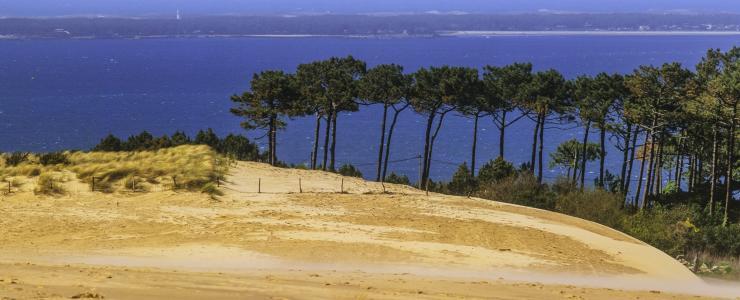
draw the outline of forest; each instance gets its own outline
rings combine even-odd
[[[738,141],[738,105],[740,101],[740,47],[725,52],[711,48],[696,66],[690,70],[678,63],[639,67],[629,74],[599,74],[568,79],[555,69],[535,71],[530,63],[515,63],[504,66],[486,66],[481,69],[449,66],[423,68],[408,74],[401,65],[385,64],[368,68],[366,63],[352,57],[337,57],[299,65],[293,74],[278,70],[266,70],[252,76],[249,91],[231,97],[233,114],[241,118],[244,130],[263,132],[268,145],[264,151],[245,137],[233,134],[221,139],[212,130],[200,131],[193,140],[182,132],[157,138],[146,132],[122,140],[112,135],[105,138],[92,151],[127,151],[159,149],[186,144],[205,144],[234,159],[266,162],[274,166],[324,170],[350,176],[364,176],[353,166],[336,164],[338,119],[369,105],[380,106],[375,174],[365,174],[379,182],[413,185],[427,191],[495,200],[550,210],[597,222],[629,234],[677,258],[697,273],[740,279],[740,206],[737,200],[739,168],[737,163]],[[449,182],[434,182],[430,178],[437,139],[446,117],[454,113],[471,118],[469,154]],[[409,114],[420,114],[426,121],[419,131],[424,136],[419,182],[412,183],[405,174],[396,174],[389,169],[394,130],[398,120]],[[279,160],[278,134],[287,127],[289,118],[314,117],[313,142],[310,164],[289,165]],[[531,137],[530,161],[517,167],[506,160],[507,128],[518,122],[533,122],[534,128]],[[546,158],[543,149],[553,126],[574,125],[583,129],[582,137],[564,142]],[[482,163],[477,160],[477,141],[482,138],[498,138],[497,159]],[[608,170],[605,166],[607,143],[613,143],[623,160],[618,170]],[[499,131],[493,136],[480,136],[478,125],[484,119],[492,120]],[[566,169],[566,175],[554,180],[543,180],[544,165]],[[598,175],[593,182],[587,182],[585,174],[591,171]],[[589,170],[587,162],[598,162],[598,169]]]
[[[380,138],[377,142],[377,170],[371,177],[378,181],[411,184],[406,177],[389,171],[393,132],[398,119],[409,113],[422,115],[427,121],[420,130],[424,137],[419,188],[434,191],[515,203],[557,211],[598,222],[630,234],[672,255],[680,257],[698,273],[732,273],[729,265],[720,266],[718,261],[733,261],[737,269],[740,253],[740,207],[737,200],[739,167],[737,163],[738,137],[737,125],[740,96],[740,47],[724,51],[711,48],[692,70],[678,63],[639,67],[629,74],[600,74],[567,79],[555,69],[535,71],[530,63],[516,63],[505,66],[486,66],[481,69],[445,66],[422,68],[408,75],[400,65],[386,64],[368,68],[364,62],[351,57],[335,57],[298,66],[294,73],[269,69],[253,76],[250,91],[232,97],[234,114],[242,118],[242,127],[248,130],[264,130],[268,143],[263,158],[272,165],[286,166],[278,160],[278,133],[288,125],[287,118],[315,117],[313,148],[310,164],[303,168],[357,173],[352,166],[336,166],[337,119],[345,112],[356,111],[367,105],[381,105],[382,113],[378,121]],[[433,182],[430,177],[436,140],[445,120],[452,113],[462,114],[473,120],[470,130],[470,155],[449,182]],[[517,122],[531,122],[535,125],[531,137],[531,161],[518,167],[506,161],[507,128]],[[498,129],[499,148],[496,159],[482,164],[476,160],[479,120],[492,119]],[[569,124],[584,127],[582,138],[565,142],[546,158],[542,152],[550,127],[557,124]],[[623,158],[619,170],[605,169],[606,143],[614,143]],[[542,180],[545,164],[567,168],[567,175],[549,183]],[[588,161],[598,161],[597,179],[592,183],[585,181]]]

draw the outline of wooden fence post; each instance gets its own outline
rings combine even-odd
[[[342,177],[341,180],[341,184],[340,193],[344,193],[344,177]]]
[[[11,185],[12,185],[11,181],[6,182],[8,183],[8,194],[12,193],[11,192]]]
[[[176,190],[177,189],[177,185],[176,176],[175,174],[172,178],[173,180],[173,190]]]
[[[302,193],[302,181],[300,176],[299,179],[299,193]]]
[[[258,193],[261,193],[261,178],[258,178]]]
[[[95,190],[95,181],[96,179],[93,175],[92,179],[92,183],[91,190],[93,193]]]

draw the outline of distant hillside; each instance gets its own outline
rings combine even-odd
[[[130,38],[154,36],[201,36],[224,35],[433,35],[450,31],[698,31],[703,32],[740,31],[740,14],[699,14],[695,15],[677,14],[518,14],[498,15],[466,14],[412,14],[408,15],[309,15],[287,16],[206,16],[186,18],[122,18],[102,17],[88,18],[84,17],[66,18],[10,18],[0,19],[0,37],[9,38]]]

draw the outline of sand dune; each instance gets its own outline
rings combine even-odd
[[[40,198],[27,191],[4,196],[0,202],[0,296],[19,298],[57,298],[100,295],[115,299],[202,298],[257,299],[276,297],[306,299],[406,299],[410,298],[577,299],[681,299],[701,295],[711,297],[733,297],[740,294],[737,287],[710,287],[669,256],[633,238],[600,225],[550,212],[490,201],[424,193],[410,187],[375,183],[324,172],[273,168],[259,163],[240,163],[232,168],[222,188],[225,194],[214,200],[203,194],[167,191],[144,193],[99,194],[80,190],[59,198]]]

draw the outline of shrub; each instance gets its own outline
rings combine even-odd
[[[39,157],[39,161],[43,166],[56,165],[62,164],[66,165],[70,163],[68,159],[66,154],[61,152],[54,152],[50,153],[43,154]]]
[[[214,149],[219,149],[220,139],[210,127],[209,129],[205,131],[201,130],[198,132],[194,141],[194,144],[203,145],[207,145]]]
[[[111,134],[108,135],[108,136],[101,140],[101,142],[93,148],[93,151],[111,152],[124,150],[122,148],[122,141],[118,138],[115,136]]]
[[[534,176],[529,171],[525,171],[513,176],[508,177],[495,183],[489,183],[480,185],[476,196],[487,199],[527,206],[544,209],[554,210],[556,194],[549,189],[546,185],[539,184]]]
[[[337,172],[338,173],[344,176],[346,176],[362,178],[362,174],[357,168],[350,164],[346,164],[341,166]]]
[[[583,192],[574,191],[566,194],[559,194],[555,201],[555,210],[562,213],[602,224],[617,229],[622,225],[622,221],[625,214],[622,208],[624,201],[619,195],[611,193],[601,189],[596,189]]]
[[[513,165],[502,158],[500,156],[494,160],[492,160],[487,163],[480,168],[478,176],[478,180],[482,183],[484,182],[487,183],[496,182],[503,179],[511,176],[515,174],[515,170]]]
[[[171,145],[174,147],[189,144],[191,143],[190,137],[187,136],[184,132],[180,131],[176,131],[171,137],[170,139],[171,141]]]
[[[238,160],[247,161],[255,161],[260,159],[259,151],[258,146],[252,143],[245,137],[240,135],[236,135],[230,134],[219,143],[219,147],[216,149],[220,152],[228,155]]]
[[[385,178],[384,182],[389,183],[396,184],[411,185],[409,178],[405,175],[398,175],[392,172],[392,173]]]
[[[5,158],[5,165],[8,166],[14,167],[19,165],[20,164],[29,160],[30,153],[28,152],[13,152]]]
[[[655,207],[637,212],[635,215],[625,218],[622,227],[624,232],[665,252],[673,256],[684,254],[687,248],[687,241],[691,232],[697,229],[688,216],[693,215],[689,208],[685,206],[679,206],[669,209],[657,204]]]
[[[470,195],[477,187],[477,183],[466,163],[461,164],[453,175],[451,182],[449,183],[447,187],[451,193],[458,195]]]
[[[49,174],[43,174],[39,176],[36,188],[34,191],[35,194],[52,195],[57,195],[64,194],[65,190],[63,186],[59,184],[60,180]]]

